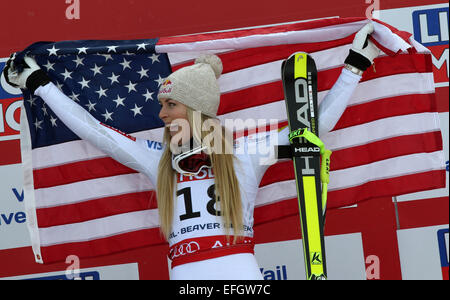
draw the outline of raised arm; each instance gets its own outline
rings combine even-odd
[[[124,165],[137,171],[149,175],[156,176],[156,169],[157,163],[147,163],[150,161],[158,162],[161,152],[153,149],[149,149],[145,140],[136,139],[101,123],[82,107],[73,101],[58,89],[49,79],[32,58],[26,56],[25,61],[28,66],[19,74],[15,69],[12,61],[8,61],[8,65],[5,69],[5,76],[9,84],[23,89],[27,89],[32,93],[41,97],[64,124],[82,139],[87,141],[111,157]]]
[[[351,48],[345,62],[345,66],[340,76],[319,106],[319,136],[322,136],[333,129],[345,110],[351,97],[361,78],[364,71],[373,64],[373,59],[378,56],[380,51],[369,39],[369,35],[373,32],[374,28],[372,23],[368,23],[356,34]]]
[[[345,61],[345,66],[337,80],[319,106],[319,137],[321,137],[333,129],[336,124],[345,110],[351,97],[357,86],[365,70],[372,65],[373,59],[379,55],[379,50],[368,38],[373,31],[373,23],[368,23],[356,34],[350,51]],[[252,163],[258,183],[270,165],[276,162],[275,151],[262,154],[255,150],[256,155],[250,155],[250,159]],[[288,136],[290,128],[286,127],[275,134],[271,134],[253,141],[246,146],[250,147],[257,148],[259,143],[272,146],[277,145],[288,145],[289,141]]]

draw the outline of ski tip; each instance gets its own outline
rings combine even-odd
[[[292,53],[287,59],[287,60],[291,58],[292,57],[294,57],[298,54],[303,54],[307,56],[309,56],[309,53],[301,51],[297,51],[299,52]]]

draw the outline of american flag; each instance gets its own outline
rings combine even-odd
[[[219,81],[221,96],[218,119],[277,119],[279,128],[287,124],[280,69],[282,61],[295,51],[309,52],[315,60],[318,70],[319,104],[339,76],[355,33],[369,21],[359,18],[331,18],[306,22],[205,34],[130,41],[71,41],[31,45],[24,53],[34,55],[38,63],[65,94],[81,105],[100,121],[129,134],[148,139],[157,148],[162,137],[162,122],[158,118],[159,106],[156,101],[157,90],[170,72],[191,64],[200,53],[215,53],[222,59],[224,69]],[[154,185],[144,176],[119,164],[88,143],[80,139],[64,126],[42,100],[24,93],[26,115],[22,113],[22,158],[25,175],[25,203],[33,250],[37,262],[46,263],[64,260],[67,255],[75,254],[81,257],[92,257],[140,247],[164,243],[159,232]],[[332,152],[328,205],[328,209],[350,205],[373,198],[397,195],[445,186],[445,167],[438,116],[436,112],[431,57],[428,50],[410,38],[410,34],[398,30],[376,20],[372,39],[384,52],[375,62],[375,67],[367,70],[334,130],[321,138]],[[292,161],[280,161],[268,169],[261,182],[254,215],[256,224],[298,213]]]

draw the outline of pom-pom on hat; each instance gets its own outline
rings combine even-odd
[[[220,92],[217,80],[221,75],[223,68],[220,58],[215,55],[200,55],[195,61],[194,65],[188,66],[180,69],[168,76],[158,92],[158,100],[169,98],[178,101],[191,108],[211,117],[216,117],[220,101]]]

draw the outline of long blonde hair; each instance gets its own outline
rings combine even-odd
[[[234,237],[234,242],[243,232],[243,216],[241,198],[239,183],[236,176],[233,161],[234,160],[232,134],[219,124],[217,120],[187,107],[187,117],[194,139],[199,144],[207,145],[215,178],[215,191],[216,211],[220,206],[220,212],[227,237],[229,236],[230,228],[233,227]],[[166,146],[158,166],[157,199],[160,221],[160,225],[161,231],[167,240],[172,230],[171,226],[173,221],[174,207],[174,191],[176,187],[176,173],[172,166],[172,152],[169,146],[171,138],[168,128],[165,127],[163,139]]]

